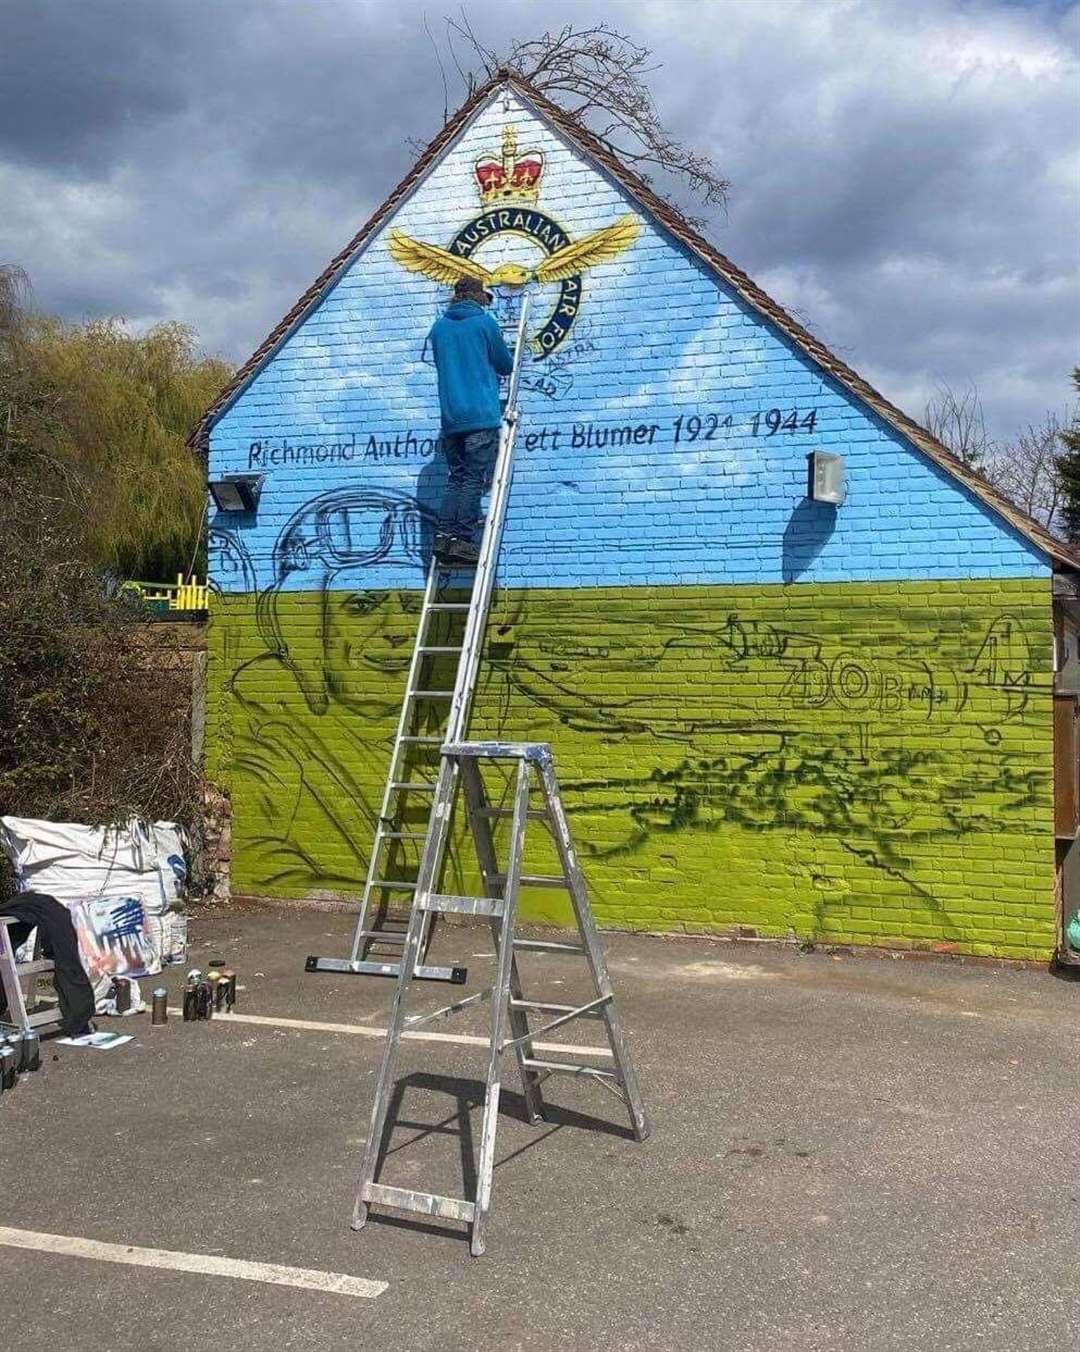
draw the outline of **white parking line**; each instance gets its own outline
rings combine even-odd
[[[384,1026],[362,1025],[262,1016],[233,1012],[214,1015],[212,1022],[253,1024],[278,1028],[337,1033],[381,1039],[385,1039],[388,1030]],[[437,1042],[486,1048],[490,1046],[489,1038],[472,1035],[461,1035],[418,1031],[412,1032],[404,1031],[401,1040]],[[555,1043],[538,1041],[533,1044],[535,1050],[611,1057],[610,1047]],[[170,1008],[168,1013],[182,1017],[182,1009]]]
[[[338,1273],[209,1255],[122,1245],[0,1226],[0,1245],[100,1261],[256,1281],[369,1299],[374,1299],[387,1289],[388,1283]]]

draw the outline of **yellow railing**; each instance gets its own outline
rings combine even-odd
[[[182,574],[178,574],[176,584],[170,584],[129,581],[123,584],[121,590],[132,590],[137,592],[145,603],[159,611],[164,610],[179,612],[204,611],[208,609],[208,587],[206,583],[200,583],[193,577],[186,582]]]

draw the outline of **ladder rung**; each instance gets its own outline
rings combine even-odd
[[[390,787],[395,790],[434,790],[436,786],[436,782],[396,781],[391,781]]]
[[[578,1007],[560,1003],[511,998],[510,1007],[528,1012],[561,1014],[574,1012]],[[591,1009],[577,1012],[579,1017],[601,1019],[603,1015],[601,1009]]]
[[[434,611],[445,612],[466,611],[470,609],[470,603],[433,603],[426,608],[429,612]]]
[[[449,1019],[452,1015],[464,1009],[473,1007],[492,997],[494,993],[493,988],[489,987],[473,995],[447,1005],[423,1015],[413,1016],[405,1019],[405,1026],[408,1031],[412,1031],[430,1023]]]
[[[413,1212],[468,1222],[474,1220],[475,1204],[471,1201],[373,1183],[365,1183],[361,1191],[363,1200]]]
[[[621,1079],[616,1071],[583,1063],[562,1062],[528,1057],[522,1057],[522,1064],[529,1069],[547,1071],[551,1073],[559,1073],[590,1076],[621,1085]],[[570,1046],[565,1050],[572,1051]]]
[[[479,560],[459,560],[445,561],[436,559],[436,565],[440,573],[451,574],[457,572],[475,571],[479,566]]]
[[[519,881],[521,886],[527,886],[543,888],[557,888],[569,890],[569,885],[563,876],[521,874]],[[507,879],[506,874],[492,874],[492,881],[505,887]]]
[[[369,885],[373,888],[392,890],[415,891],[417,887],[417,883],[397,880],[372,879]]]
[[[459,646],[436,646],[422,645],[417,647],[417,651],[423,654],[455,654],[460,653],[465,650]]]
[[[610,992],[580,1006],[571,1008],[543,1026],[510,1040],[504,1041],[499,1048],[501,1053],[509,1049],[542,1037],[580,1017],[593,1015],[611,1002],[613,998]]]
[[[415,735],[402,736],[399,740],[402,743],[430,745],[442,745],[445,739],[439,736]]]
[[[529,951],[561,953],[584,955],[586,951],[583,945],[565,943],[553,941],[546,941],[514,938],[513,942],[514,948]]]
[[[409,696],[413,698],[452,698],[454,694],[454,690],[427,690],[415,689],[409,692]]]
[[[476,815],[485,818],[494,819],[511,818],[515,815],[513,809],[499,808],[485,808],[479,810]],[[530,809],[527,813],[528,820],[541,820],[550,823],[550,819],[546,811]]]
[[[51,972],[55,969],[53,960],[47,959],[40,959],[16,964],[16,970],[19,976],[36,975],[42,973]]]
[[[357,975],[371,975],[397,979],[400,975],[400,961],[384,963],[370,960],[358,960],[321,957],[312,955],[306,958],[305,971]],[[445,982],[452,984],[464,984],[467,978],[467,969],[460,966],[443,966],[419,965],[414,968],[414,976],[418,979]]]
[[[405,931],[362,930],[353,938],[363,938],[381,942],[398,943],[404,943],[407,937]]]
[[[406,840],[410,839],[423,840],[427,838],[427,832],[389,832],[385,831],[381,833],[382,840]]]
[[[498,916],[504,913],[505,903],[502,898],[474,897],[444,894],[431,894],[419,903],[421,909],[435,912]]]

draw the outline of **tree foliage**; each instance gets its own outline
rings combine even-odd
[[[1060,433],[1060,441],[1065,449],[1057,456],[1056,464],[1061,483],[1062,515],[1065,536],[1070,544],[1080,545],[1080,406],[1074,411],[1070,428]],[[1080,366],[1073,371],[1073,381],[1076,389],[1080,394]]]
[[[67,516],[73,544],[81,558],[120,579],[173,580],[177,572],[189,570],[198,544],[205,503],[203,468],[184,443],[189,430],[226,381],[231,370],[224,362],[199,356],[192,331],[179,323],[163,324],[142,335],[132,335],[118,319],[77,324],[26,310],[19,275],[8,269],[0,312],[5,338],[0,347],[0,456],[5,472],[33,475],[57,518]]]
[[[187,566],[195,542],[203,495],[200,468],[183,444],[184,433],[227,374],[224,365],[198,360],[190,333],[172,324],[134,338],[117,323],[70,325],[29,311],[27,282],[17,268],[0,267],[0,688],[0,813],[97,823],[137,816],[196,821],[200,783],[190,754],[191,672],[140,609],[116,591],[108,575],[161,574]]]
[[[0,534],[0,757],[0,813],[99,823],[135,816],[192,821],[197,810],[198,778],[190,756],[191,671],[159,641],[148,651],[147,637],[161,632],[146,622],[138,604],[105,595],[99,572],[75,554],[71,533],[26,478],[0,482],[4,529]]]

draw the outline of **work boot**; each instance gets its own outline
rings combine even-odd
[[[451,562],[453,554],[460,542],[454,537],[439,531],[435,536],[433,543],[433,553],[435,558],[441,562]]]
[[[445,557],[448,562],[465,565],[475,565],[479,559],[479,549],[469,541],[461,540],[456,540],[448,553]]]

